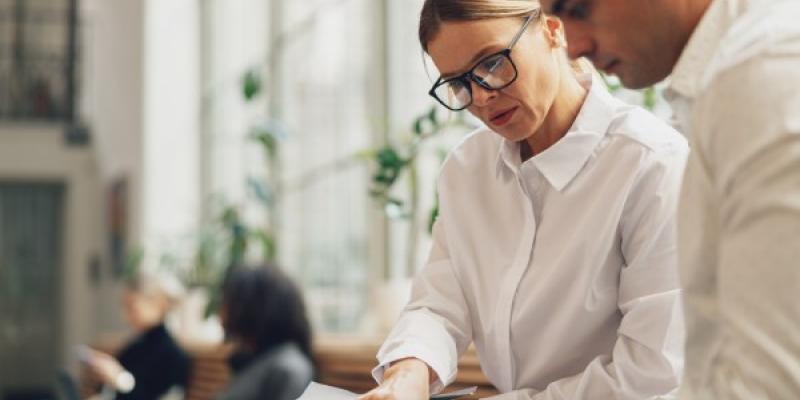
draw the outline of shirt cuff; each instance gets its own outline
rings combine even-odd
[[[407,358],[416,358],[422,361],[434,371],[437,375],[436,380],[431,383],[430,388],[430,393],[435,394],[441,392],[447,384],[451,383],[455,378],[456,373],[455,368],[449,368],[448,363],[447,356],[419,345],[403,345],[387,353],[378,355],[379,365],[372,370],[372,376],[378,384],[382,384],[385,372],[393,362]]]

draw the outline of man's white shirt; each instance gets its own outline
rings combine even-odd
[[[714,0],[690,39],[673,72],[667,98],[672,102],[681,130],[687,132],[692,149],[683,185],[679,223],[679,247],[682,285],[684,289],[687,330],[686,365],[682,399],[800,399],[800,0]]]

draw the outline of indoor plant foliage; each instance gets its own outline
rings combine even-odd
[[[416,117],[412,123],[410,131],[397,135],[395,140],[377,148],[365,150],[358,156],[370,163],[373,172],[371,176],[370,195],[383,210],[390,221],[405,221],[408,225],[406,233],[405,276],[410,277],[414,273],[419,240],[420,226],[423,222],[420,207],[421,199],[419,161],[424,152],[434,151],[441,163],[449,149],[448,145],[434,139],[443,137],[448,133],[453,133],[459,137],[474,127],[465,121],[464,114],[449,114],[449,118],[443,119],[437,115],[437,107],[433,107]],[[436,205],[425,214],[427,231],[431,232],[433,223],[438,213],[438,209]]]

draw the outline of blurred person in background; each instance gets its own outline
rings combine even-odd
[[[233,375],[230,385],[219,395],[218,400],[252,400],[259,399],[282,400],[293,400],[299,397],[314,377],[315,369],[311,346],[312,334],[301,292],[292,280],[273,264],[252,266],[235,266],[230,269],[223,283],[220,317],[227,341],[232,342],[234,350],[229,360]]]
[[[127,284],[123,296],[123,306],[126,320],[136,336],[129,342],[114,356],[98,351],[85,348],[81,358],[102,382],[107,390],[115,394],[114,398],[121,400],[152,400],[160,398],[175,388],[185,388],[190,374],[191,362],[188,356],[175,341],[163,322],[171,307],[182,297],[183,289],[175,279],[169,276],[141,273]]]

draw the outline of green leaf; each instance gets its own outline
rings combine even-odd
[[[286,128],[281,124],[273,122],[264,122],[254,125],[251,129],[250,138],[260,144],[264,150],[265,156],[269,159],[274,159],[277,155],[279,146],[279,142],[286,138]]]
[[[228,265],[241,265],[244,261],[248,243],[248,229],[244,225],[238,224],[233,226],[231,231],[232,237],[229,252],[229,260]]]
[[[412,128],[413,132],[416,136],[422,136],[423,132],[423,126],[424,118],[422,117],[418,117],[415,121]]]
[[[392,146],[386,146],[381,149],[378,152],[376,159],[380,167],[389,167],[398,168],[404,166],[406,162]]]
[[[136,247],[127,252],[124,258],[122,276],[123,280],[130,282],[135,281],[138,276],[144,256],[144,249],[140,247]]]
[[[643,104],[646,109],[653,111],[657,102],[657,94],[655,88],[651,86],[644,89],[643,94],[644,98],[643,99]]]
[[[261,78],[256,70],[252,69],[246,72],[242,80],[242,92],[245,100],[250,101],[260,93],[262,86]]]
[[[271,262],[276,260],[277,256],[277,245],[275,237],[271,234],[261,229],[253,230],[253,236],[261,243],[263,255],[265,261]]]
[[[271,187],[263,181],[259,179],[252,177],[248,177],[247,182],[249,188],[252,194],[264,205],[268,207],[274,203],[274,193]]]
[[[430,110],[427,116],[428,119],[430,120],[434,127],[438,127],[437,114],[437,107],[433,106]]]
[[[223,225],[226,229],[230,229],[239,223],[239,214],[235,207],[231,206],[227,206],[223,209],[221,217],[221,221]]]
[[[380,185],[391,186],[396,180],[399,175],[399,171],[395,168],[388,168],[381,168],[373,177],[373,183]]]
[[[438,201],[431,210],[429,216],[428,220],[427,229],[429,234],[432,234],[433,227],[439,213],[439,208]]]

